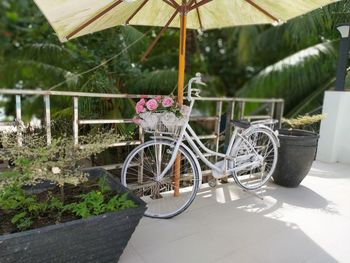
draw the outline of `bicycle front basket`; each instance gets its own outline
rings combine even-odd
[[[177,137],[181,131],[182,127],[187,123],[187,118],[182,116],[183,117],[177,117],[174,113],[165,111],[163,112],[159,112],[149,113],[142,116],[141,125],[145,132],[149,133],[153,133],[158,135],[161,134],[171,135],[172,136]]]

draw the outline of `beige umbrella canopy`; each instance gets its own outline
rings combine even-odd
[[[176,18],[180,16],[183,11],[187,14],[187,28],[192,29],[209,29],[252,24],[264,24],[285,21],[324,5],[334,2],[334,0],[223,0],[189,0],[185,1],[179,0],[114,0],[34,0],[45,15],[58,35],[61,41],[65,41],[80,36],[98,31],[118,25],[131,24],[136,25],[159,26],[165,26],[168,22],[170,27],[180,27],[180,19]]]
[[[46,17],[56,32],[59,38],[62,42],[84,35],[119,25],[124,25],[129,24],[136,25],[161,26],[165,29],[169,27],[181,27],[179,62],[178,95],[180,103],[182,101],[184,78],[184,72],[186,37],[186,29],[210,29],[228,27],[242,25],[276,23],[282,22],[320,7],[338,1],[335,0],[223,0],[34,0]]]

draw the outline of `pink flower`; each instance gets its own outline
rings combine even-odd
[[[137,103],[137,104],[144,105],[146,104],[146,102],[144,98],[140,99]]]
[[[161,99],[161,96],[158,96],[154,97],[154,98],[158,103]]]
[[[134,123],[138,125],[141,123],[141,119],[136,117],[135,117],[132,119],[133,123]]]
[[[170,97],[165,97],[162,102],[162,105],[165,107],[170,107],[174,104],[174,100]]]
[[[135,110],[137,114],[141,113],[144,109],[144,105],[139,103],[137,103],[135,107]]]
[[[154,99],[150,99],[152,100],[147,101],[146,106],[148,110],[152,111],[158,108],[158,104],[156,100]]]

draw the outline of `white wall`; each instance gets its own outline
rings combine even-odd
[[[319,144],[318,142],[317,160],[328,162],[335,162],[350,163],[350,92],[326,91],[325,94],[323,106],[323,113],[327,117],[321,121],[320,135]]]

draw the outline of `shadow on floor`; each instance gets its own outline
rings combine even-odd
[[[327,206],[327,201],[306,187],[301,188],[298,192],[299,197],[284,197],[278,190],[275,198],[281,199],[274,204],[269,200],[260,201],[248,193],[242,192],[236,185],[228,185],[202,189],[195,201],[187,211],[172,219],[167,220],[143,219],[134,234],[125,253],[119,262],[144,262],[148,263],[165,262],[197,263],[252,262],[268,263],[281,262],[299,263],[324,262],[332,263],[339,262],[310,238],[297,224],[265,216],[280,207],[285,202],[294,205],[311,208],[319,209]],[[266,189],[265,196],[276,193],[276,189]],[[311,200],[309,204],[303,204],[303,197]]]
[[[276,185],[271,182],[269,185],[257,191],[244,191],[232,182],[223,185],[219,185],[215,188],[204,188],[198,193],[197,198],[199,197],[206,198],[215,195],[215,198],[218,203],[235,202],[245,202],[245,199],[256,196],[255,203],[259,204],[265,202],[259,202],[259,197],[271,199],[275,199],[275,203],[273,209],[271,206],[270,210],[276,209],[280,208],[284,204],[306,208],[315,209],[324,209],[328,211],[329,207],[334,205],[333,203],[309,188],[301,185],[295,188],[287,188]]]

